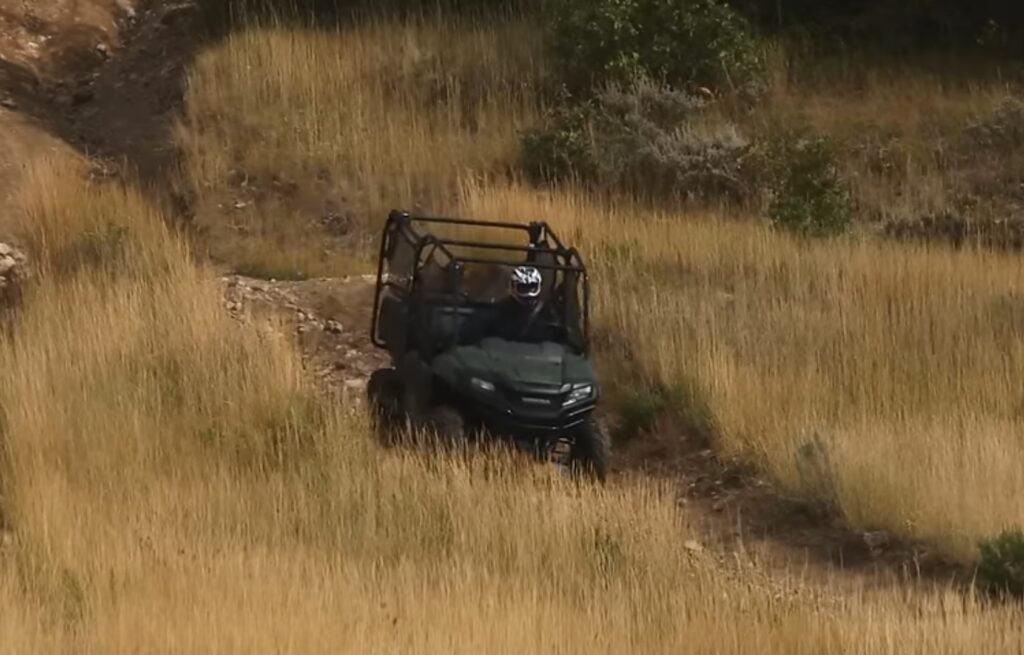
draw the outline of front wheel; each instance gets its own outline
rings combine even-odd
[[[400,426],[402,414],[401,400],[402,386],[400,377],[395,369],[379,369],[372,374],[367,385],[367,399],[378,435],[388,440],[393,439],[393,434]]]
[[[573,474],[591,477],[601,482],[605,481],[608,473],[610,454],[610,443],[606,432],[594,416],[590,416],[577,430],[570,446],[568,456],[568,467]]]
[[[449,406],[441,405],[429,408],[424,418],[424,427],[442,442],[451,445],[459,445],[466,439],[466,429],[465,420],[458,410]]]

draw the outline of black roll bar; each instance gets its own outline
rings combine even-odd
[[[413,281],[417,279],[424,250],[431,246],[440,251],[449,259],[451,282],[456,286],[465,264],[492,264],[506,266],[514,263],[485,257],[459,257],[450,248],[475,248],[485,250],[526,253],[531,266],[541,269],[580,275],[583,295],[582,322],[582,348],[584,352],[589,350],[590,304],[589,275],[576,248],[566,248],[545,222],[536,221],[526,224],[440,217],[416,216],[404,211],[395,210],[390,213],[384,229],[378,256],[378,267],[373,307],[373,325],[371,331],[371,340],[375,346],[387,348],[378,336],[378,321],[383,291],[389,287],[404,292],[408,291],[390,280],[384,281],[385,260],[390,256],[394,238],[404,238],[415,253],[411,274]],[[491,228],[506,230],[525,231],[529,238],[529,245],[523,246],[490,242],[440,238],[432,234],[419,234],[411,225],[415,222],[430,224],[455,225]],[[534,256],[540,254],[552,255],[562,262],[552,264],[534,261]],[[462,298],[456,293],[455,304],[456,313],[462,304]],[[548,239],[555,244],[554,248],[540,246]],[[456,321],[456,340],[459,325]]]

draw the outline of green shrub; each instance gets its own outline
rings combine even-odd
[[[534,180],[558,181],[571,176],[604,188],[614,188],[655,199],[718,200],[741,200],[748,196],[750,188],[744,161],[750,144],[735,126],[706,112],[704,101],[681,91],[647,85],[639,85],[628,91],[609,88],[584,103],[559,105],[542,129],[527,134],[523,142],[523,167]]]
[[[552,4],[549,20],[550,47],[561,70],[563,81],[577,92],[586,92],[609,83],[625,85],[644,79],[682,89],[698,86],[740,89],[759,82],[762,69],[760,50],[747,22],[726,4],[717,0],[564,0]]]
[[[668,408],[668,403],[663,393],[659,390],[650,391],[645,390],[631,392],[620,401],[619,408],[619,421],[614,434],[615,440],[620,443],[628,442],[650,432],[655,426],[658,420]]]
[[[795,466],[799,481],[799,489],[805,495],[830,510],[834,510],[838,503],[838,498],[835,481],[836,477],[829,443],[820,435],[816,435],[798,446],[795,455]]]
[[[832,146],[824,139],[814,138],[787,142],[775,150],[771,157],[780,169],[776,174],[777,179],[768,212],[771,221],[776,227],[806,235],[824,236],[842,233],[850,227],[853,211],[852,197],[839,172]]]
[[[677,91],[641,87],[629,93],[607,90],[599,96],[601,110],[594,157],[597,180],[603,186],[620,188],[651,198],[679,198],[692,201],[723,200],[739,201],[747,195],[743,162],[749,143],[736,126],[704,111],[704,101]]]
[[[545,125],[541,128],[527,132],[522,140],[521,163],[526,174],[536,182],[545,181],[561,181],[571,177],[587,179],[592,177],[595,169],[593,161],[594,150],[591,134],[593,111],[589,104],[573,104],[571,100],[564,99],[547,116]]]
[[[714,416],[704,394],[696,383],[690,379],[684,379],[673,386],[663,394],[669,401],[670,408],[679,426],[685,429],[691,438],[697,438],[705,445],[711,445],[716,433],[716,428]]]
[[[988,592],[1001,596],[1024,597],[1024,533],[1019,529],[1005,531],[996,537],[979,543],[980,559],[977,574],[978,581]]]

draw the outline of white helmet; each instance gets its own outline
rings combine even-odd
[[[532,266],[517,266],[512,272],[510,279],[510,292],[512,296],[521,301],[531,301],[537,299],[541,294],[543,278],[539,270]]]

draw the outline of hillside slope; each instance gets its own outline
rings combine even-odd
[[[538,119],[543,58],[527,24],[383,23],[314,31],[275,25],[238,34],[199,53],[185,98],[178,93],[193,56],[192,11],[182,2],[142,6],[111,56],[91,70],[87,101],[20,90],[1,136],[25,155],[8,173],[3,227],[31,250],[41,275],[0,344],[0,401],[4,455],[0,472],[0,631],[10,652],[241,651],[343,652],[820,653],[1015,651],[1023,647],[1019,606],[994,606],[965,590],[916,580],[935,558],[886,544],[874,527],[970,562],[973,537],[1016,518],[1016,445],[1002,439],[1015,387],[989,365],[1012,348],[1021,266],[1005,255],[865,242],[804,243],[709,211],[659,211],[629,199],[527,187],[512,174],[519,131]],[[375,445],[358,402],[362,380],[382,360],[367,345],[366,251],[383,208],[403,203],[488,217],[549,218],[585,249],[594,269],[600,362],[615,408],[626,407],[632,391],[675,398],[653,425],[620,444],[617,478],[604,490],[568,484],[545,469],[502,454],[465,458]],[[969,458],[955,429],[967,419],[989,437]],[[825,477],[806,476],[806,452],[805,443],[822,443]],[[55,68],[48,89],[71,89]],[[981,388],[990,399],[959,397],[965,388]]]

